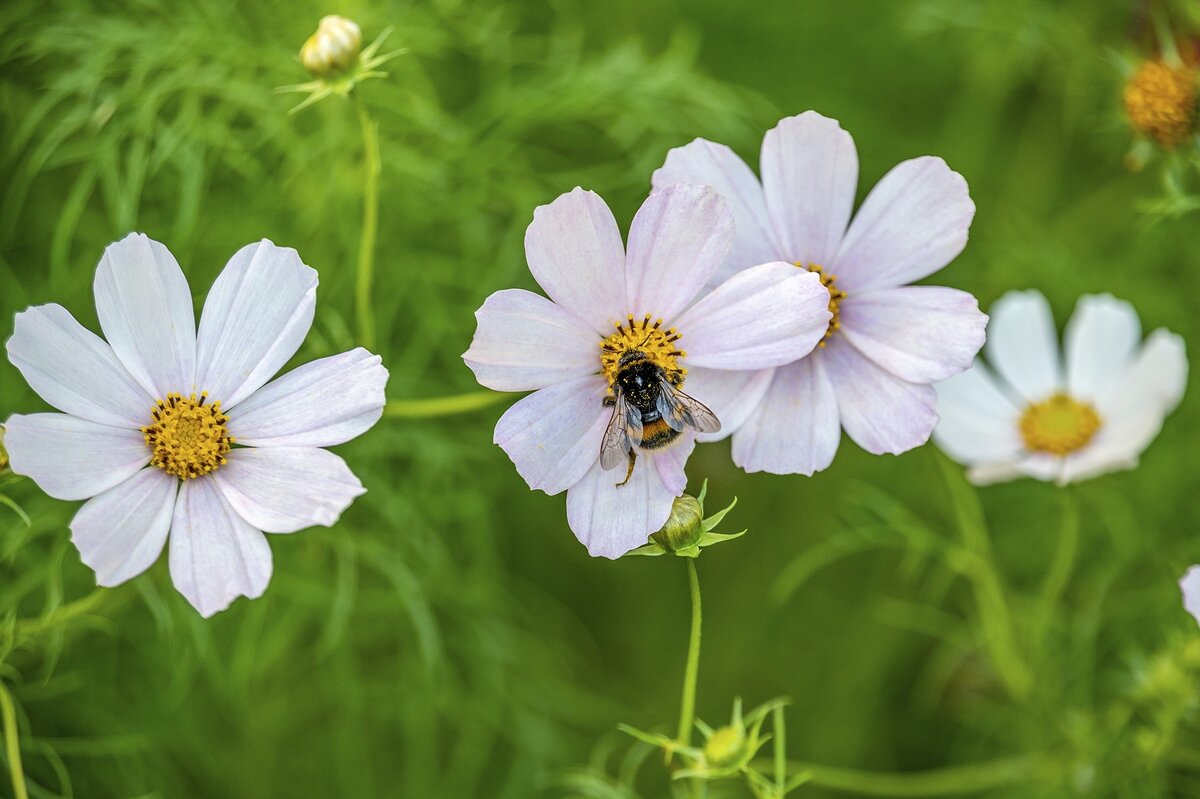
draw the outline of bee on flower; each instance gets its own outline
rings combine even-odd
[[[667,522],[674,501],[686,488],[685,464],[699,432],[714,432],[725,423],[726,408],[749,383],[741,375],[792,361],[815,348],[829,324],[828,294],[817,275],[781,262],[764,263],[710,287],[734,239],[734,220],[723,199],[712,188],[681,184],[652,193],[632,220],[626,249],[611,211],[599,196],[579,188],[536,210],[524,241],[530,272],[548,297],[518,289],[498,291],[477,311],[478,328],[464,359],[482,385],[498,391],[533,391],[508,409],[496,426],[494,441],[507,453],[530,488],[553,495],[566,491],[568,525],[592,555],[616,558],[641,545]]]
[[[5,441],[13,472],[30,477],[50,497],[86,501],[71,520],[71,539],[101,586],[116,586],[142,573],[156,561],[169,538],[169,572],[177,588],[205,618],[227,607],[237,596],[259,597],[268,586],[273,560],[264,532],[291,533],[315,525],[331,526],[364,488],[342,458],[324,449],[362,435],[381,417],[387,373],[379,358],[360,348],[311,362],[270,380],[300,348],[314,317],[318,273],[302,263],[296,251],[263,240],[237,251],[211,287],[197,330],[188,280],[165,245],[133,233],[107,248],[96,270],[94,290],[97,313],[107,342],[80,325],[64,307],[54,304],[32,307],[17,315],[14,333],[6,345],[9,359],[43,400],[61,412],[10,416]]]
[[[701,437],[701,441],[732,435],[733,460],[745,470],[810,475],[831,465],[844,430],[862,448],[874,454],[898,454],[927,442],[937,419],[933,384],[967,368],[983,343],[986,320],[972,295],[951,288],[907,285],[939,271],[962,251],[975,210],[965,180],[939,158],[927,156],[900,163],[879,181],[851,220],[858,178],[858,162],[853,138],[836,121],[811,111],[782,120],[763,137],[760,178],[728,147],[701,139],[671,151],[652,179],[656,188],[680,181],[711,185],[726,198],[737,224],[737,238],[716,278],[722,279],[767,261],[784,262],[820,278],[831,317],[818,350],[776,367],[740,373],[738,392],[727,410],[720,433]]]
[[[1025,476],[1065,484],[1132,467],[1159,432],[1165,417],[1180,403],[1186,383],[1187,364],[1183,339],[1164,329],[1155,330],[1143,343],[1138,315],[1130,304],[1108,295],[1082,296],[1066,328],[1062,357],[1050,307],[1039,291],[1008,292],[992,307],[985,363],[977,362],[969,370],[938,385],[940,422],[934,433],[935,442],[954,459],[968,466],[968,477],[978,485]]]

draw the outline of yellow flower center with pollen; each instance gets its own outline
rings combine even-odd
[[[675,347],[681,336],[675,328],[663,328],[663,319],[657,319],[652,322],[652,316],[648,314],[636,322],[633,316],[627,317],[626,321],[615,323],[616,332],[601,341],[601,361],[603,374],[610,387],[616,382],[620,358],[627,352],[635,350],[643,352],[651,362],[663,369],[668,376],[681,381],[687,370],[680,367],[677,359],[686,356],[686,352]]]
[[[159,400],[152,412],[154,422],[140,429],[153,453],[151,464],[185,480],[208,474],[223,465],[234,441],[227,431],[228,417],[221,412],[219,401],[206,405],[207,393],[202,393],[197,401],[195,393],[186,398],[178,393],[170,393],[165,400]]]
[[[1197,108],[1196,74],[1185,66],[1172,67],[1160,61],[1147,61],[1141,65],[1125,86],[1123,96],[1127,116],[1135,129],[1168,147],[1182,143],[1195,128]]]
[[[829,294],[828,309],[832,315],[822,341],[817,344],[818,348],[824,348],[827,340],[840,328],[840,315],[839,308],[840,302],[846,298],[847,293],[835,287],[836,275],[826,272],[821,265],[813,264],[805,264],[801,262],[792,262],[795,266],[806,269],[818,275],[822,284],[827,290]]]
[[[1019,429],[1028,450],[1062,456],[1080,449],[1089,443],[1102,424],[1101,418],[1091,405],[1075,399],[1064,393],[1056,393],[1046,400],[1031,404],[1024,411],[1019,422]]]

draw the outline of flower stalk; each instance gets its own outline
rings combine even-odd
[[[687,657],[684,674],[679,722],[677,729],[677,740],[687,747],[691,745],[691,733],[695,716],[695,707],[701,639],[702,615],[702,599],[694,558],[686,558],[691,602],[691,624]],[[667,757],[669,763],[670,752]]]
[[[11,696],[5,685],[0,681],[0,722],[2,722],[6,757],[8,761],[15,799],[28,799],[28,795],[21,758],[15,709]]]
[[[379,177],[381,170],[378,127],[358,94],[353,94],[362,135],[364,160],[363,189],[363,218],[357,265],[355,294],[359,344],[369,349],[375,349],[376,331],[372,301],[372,293],[379,210]]]

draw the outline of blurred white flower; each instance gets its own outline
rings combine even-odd
[[[579,188],[536,210],[525,240],[529,270],[550,299],[519,289],[493,293],[477,312],[478,330],[464,358],[481,384],[499,391],[534,391],[506,411],[495,429],[495,442],[504,449],[530,487],[554,495],[566,490],[569,526],[592,555],[615,558],[642,544],[666,523],[674,500],[686,487],[685,463],[694,445],[694,425],[664,416],[629,431],[628,448],[641,455],[625,485],[615,485],[625,474],[625,461],[601,463],[601,451],[611,419],[624,432],[624,421],[611,405],[624,353],[641,351],[661,378],[691,394],[693,375],[703,369],[713,390],[706,401],[719,419],[723,419],[727,400],[744,389],[746,372],[794,361],[818,344],[829,322],[828,295],[817,275],[782,263],[768,263],[740,273],[710,292],[705,289],[725,258],[734,236],[733,219],[720,196],[708,187],[678,185],[650,195],[631,222],[627,254],[616,221],[601,197]],[[646,446],[653,424],[675,442],[669,449]]]
[[[387,374],[378,357],[359,349],[315,361],[267,382],[297,352],[313,320],[318,275],[294,251],[264,241],[243,247],[231,259],[211,288],[197,332],[190,289],[182,270],[165,246],[138,233],[108,246],[96,272],[94,291],[98,317],[108,343],[81,326],[61,305],[34,306],[17,315],[14,334],[7,344],[9,358],[43,400],[63,412],[13,416],[8,419],[6,442],[13,471],[31,478],[49,495],[64,500],[88,499],[71,521],[72,540],[102,586],[115,586],[141,573],[156,561],[169,535],[171,578],[178,589],[205,618],[227,607],[237,596],[260,597],[273,572],[271,552],[262,531],[287,534],[314,525],[332,525],[364,488],[340,457],[321,448],[354,439],[381,418]]]
[[[1182,593],[1183,605],[1186,611],[1200,624],[1200,565],[1192,565],[1179,580],[1179,585]]]
[[[936,396],[931,384],[966,369],[982,345],[986,320],[972,294],[948,288],[906,285],[939,271],[963,250],[975,209],[964,178],[934,156],[901,162],[878,182],[851,221],[857,185],[858,163],[853,138],[834,121],[811,111],[781,120],[762,140],[761,181],[730,148],[701,139],[671,151],[652,179],[656,189],[681,181],[712,186],[726,197],[737,223],[737,237],[718,279],[766,261],[785,261],[820,275],[833,316],[820,349],[786,366],[747,375],[719,436],[700,437],[702,441],[733,434],[733,461],[748,471],[811,474],[831,465],[843,430],[860,446],[873,454],[897,454],[926,443],[936,421]],[[699,369],[692,375],[700,401],[708,400],[708,372]]]
[[[326,78],[341,74],[351,68],[356,62],[361,51],[362,39],[360,27],[353,21],[344,17],[329,14],[319,21],[318,28],[304,43],[300,52],[301,63],[312,76],[318,78]]]
[[[1184,340],[1164,329],[1155,330],[1143,343],[1138,315],[1131,305],[1106,294],[1082,296],[1065,330],[1064,365],[1060,360],[1056,329],[1049,305],[1038,291],[1008,292],[993,306],[986,351],[989,368],[982,363],[938,386],[940,422],[934,434],[935,441],[949,455],[969,467],[969,478],[978,485],[1025,476],[1064,484],[1136,466],[1138,458],[1158,433],[1165,417],[1177,406],[1184,392],[1187,370]]]

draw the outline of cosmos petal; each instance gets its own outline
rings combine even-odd
[[[617,223],[605,202],[593,192],[577,188],[546,205],[537,208],[525,235],[525,250],[530,271],[547,296],[563,309],[575,315],[603,337],[612,331],[613,323],[626,315],[625,252]]]
[[[1200,624],[1200,564],[1189,567],[1179,582],[1179,586],[1182,593],[1183,605],[1186,611]]]
[[[639,458],[628,483],[620,487],[615,485],[622,477],[615,471],[604,471],[597,458],[585,476],[567,490],[567,517],[570,528],[591,555],[614,559],[647,542],[649,535],[661,529],[669,517],[675,495],[663,485],[658,469],[650,461],[654,456],[643,455]]]
[[[508,455],[530,488],[552,495],[562,492],[583,478],[593,463],[598,461],[603,433],[613,411],[601,405],[607,390],[607,382],[599,375],[589,375],[541,389],[523,398],[508,409],[496,425],[494,440]]]
[[[901,380],[872,362],[846,341],[835,335],[822,352],[823,362],[836,394],[841,422],[847,433],[860,447],[873,454],[899,454],[924,444],[928,439],[937,421],[936,394],[931,386],[914,384]]]
[[[229,261],[210,289],[202,314],[198,337],[197,388],[221,403],[226,413],[263,385],[296,353],[308,332],[314,315],[318,280],[316,271],[303,264],[296,250],[279,247],[266,239],[241,248]]]
[[[133,233],[106,248],[95,274],[94,293],[98,317],[108,343],[133,378],[156,399],[165,398],[169,392],[191,393],[196,371],[196,333],[194,311],[188,283],[176,260],[165,246],[141,234]]]
[[[690,433],[685,433],[679,437],[675,443],[668,447],[650,454],[643,454],[643,459],[650,462],[644,465],[655,467],[665,489],[676,497],[682,494],[686,488],[687,480],[685,469],[687,461],[695,447],[696,437]]]
[[[688,364],[715,369],[754,370],[777,366],[797,360],[812,351],[824,335],[831,315],[828,309],[829,295],[816,274],[782,262],[756,266],[739,272],[699,301],[680,316],[677,325],[682,337],[680,344],[686,352]]]
[[[965,465],[1012,463],[1024,447],[1018,428],[1020,410],[998,386],[996,380],[983,363],[977,361],[971,368],[936,385],[940,420],[932,435],[936,444],[952,458]]]
[[[756,409],[771,383],[773,369],[751,371],[717,370],[689,366],[682,390],[709,408],[717,417],[721,424],[721,430],[715,433],[698,435],[697,440],[701,442],[717,441],[728,437],[736,431]]]
[[[1139,406],[1156,408],[1164,415],[1174,410],[1182,399],[1187,383],[1188,367],[1185,342],[1181,336],[1161,328],[1152,332],[1126,370],[1121,379],[1115,381],[1097,398],[1096,407],[1104,418],[1126,415],[1135,411]]]
[[[799,115],[783,119],[765,135],[762,145],[761,168],[766,204],[774,230],[788,261],[832,267],[853,209],[858,177],[858,159],[853,138],[837,122],[811,110]]]
[[[1109,294],[1083,296],[1078,301],[1074,312],[1066,327],[1064,346],[1066,366],[1066,389],[1074,397],[1091,403],[1123,375],[1137,352],[1141,339],[1140,321],[1132,305]]]
[[[66,309],[56,304],[31,307],[16,315],[14,333],[7,343],[8,358],[39,396],[60,411],[101,424],[136,428],[147,423],[155,400],[129,374],[107,343],[80,325]]]
[[[748,472],[811,475],[826,468],[831,464],[840,443],[841,427],[836,395],[824,367],[824,352],[818,351],[796,362],[776,369],[764,397],[754,412],[733,437],[732,452],[734,463]]]
[[[156,467],[147,467],[126,480],[97,495],[80,507],[70,524],[72,542],[80,552],[82,561],[96,573],[97,584],[106,587],[116,586],[142,573],[157,560],[167,539],[172,520],[179,480]]]
[[[595,372],[599,365],[601,338],[578,318],[541,296],[527,291],[512,289],[493,293],[476,313],[478,326],[470,347],[462,357],[480,384],[497,391],[525,391],[537,389]]]
[[[47,494],[61,500],[79,500],[94,496],[128,479],[150,461],[151,453],[142,433],[137,430],[107,426],[65,414],[40,413],[29,415],[12,415],[5,424],[5,444],[13,472],[29,477]]]
[[[207,618],[227,608],[239,595],[254,599],[261,596],[269,583],[273,567],[271,551],[263,533],[249,525],[225,500],[211,476],[183,481],[179,491],[170,531],[169,568],[174,585],[202,616]]]
[[[669,320],[690,304],[711,279],[724,261],[734,240],[734,220],[722,197],[713,188],[688,184],[677,184],[653,194],[644,202],[631,223],[626,266],[628,307],[635,316],[647,313]]]
[[[735,239],[725,262],[712,280],[719,283],[741,269],[758,264],[787,259],[772,230],[760,182],[751,169],[729,147],[698,138],[687,145],[670,150],[663,165],[651,176],[654,191],[660,191],[678,183],[710,186],[723,196],[735,222]]]
[[[213,478],[228,504],[253,527],[270,533],[290,533],[316,525],[331,527],[356,498],[366,492],[362,485],[340,456],[322,449],[307,447],[271,447],[267,448],[237,448],[229,454],[227,464],[213,472]]]
[[[975,297],[966,292],[948,288],[929,286],[907,286],[851,295],[840,303],[840,334],[879,366],[901,379],[915,383],[931,383],[945,379],[968,368],[984,343],[987,316],[980,311]]]
[[[866,198],[847,231],[831,271],[838,276],[840,286],[851,293],[905,285],[937,272],[957,256],[965,246],[975,209],[963,177],[950,169],[941,158],[925,156],[900,163],[883,177]]]
[[[1051,309],[1044,296],[1034,290],[1008,292],[991,307],[987,341],[985,348],[988,362],[1007,383],[1028,402],[1038,402],[1060,390],[1063,385],[1056,331]]]
[[[380,419],[386,402],[384,392],[389,372],[382,366],[381,358],[362,348],[308,362],[272,381],[238,405],[229,415],[228,430],[239,444],[257,447],[277,446],[322,447],[343,443],[364,433]]]

